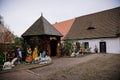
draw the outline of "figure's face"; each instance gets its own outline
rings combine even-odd
[[[31,51],[31,48],[29,48],[29,51]]]
[[[45,53],[45,51],[42,52]]]
[[[17,49],[20,50],[20,48]]]
[[[58,45],[59,46],[60,46],[59,42]]]

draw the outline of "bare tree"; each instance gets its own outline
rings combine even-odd
[[[13,44],[14,38],[13,40],[14,36],[10,29],[8,28],[10,27],[5,27],[5,25],[3,23],[2,19],[3,19],[1,15],[0,17],[0,44],[3,46],[0,46],[0,47],[2,50],[2,51],[7,49],[7,45],[11,44],[12,42]]]
[[[0,38],[2,43],[6,44],[11,43],[12,43],[13,37],[12,39],[13,36],[11,32],[7,29],[8,30],[3,30],[5,31],[1,32],[0,36],[2,38]]]

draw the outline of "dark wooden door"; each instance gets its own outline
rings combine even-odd
[[[57,40],[51,40],[50,43],[51,51],[51,55],[49,56],[56,56],[57,52],[56,50],[57,46]]]
[[[100,42],[100,52],[102,53],[106,53],[106,42]]]

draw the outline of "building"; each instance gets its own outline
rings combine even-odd
[[[113,9],[112,9],[96,13],[83,16],[82,16],[75,18],[74,22],[71,27],[69,31],[65,37],[65,40],[73,40],[78,41],[82,43],[85,43],[90,49],[91,47],[91,52],[94,52],[94,49],[96,45],[98,49],[98,52],[105,53],[120,53],[120,7],[118,7]]]
[[[64,38],[68,32],[72,25],[75,19],[70,19],[65,21],[59,22],[57,22],[54,24],[53,25],[63,36],[61,39],[63,42]]]
[[[62,34],[53,27],[41,14],[41,17],[23,33],[22,36],[24,39],[24,41],[28,43],[32,49],[32,50],[36,47],[38,47],[38,49],[41,53],[43,50],[46,50],[48,54],[48,55],[52,56],[56,56],[57,52],[56,50],[57,46],[57,45],[60,41],[60,39],[62,36]]]

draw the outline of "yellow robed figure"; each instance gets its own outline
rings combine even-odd
[[[32,56],[34,60],[37,56],[38,58],[38,49],[36,48],[35,47],[32,55]]]

